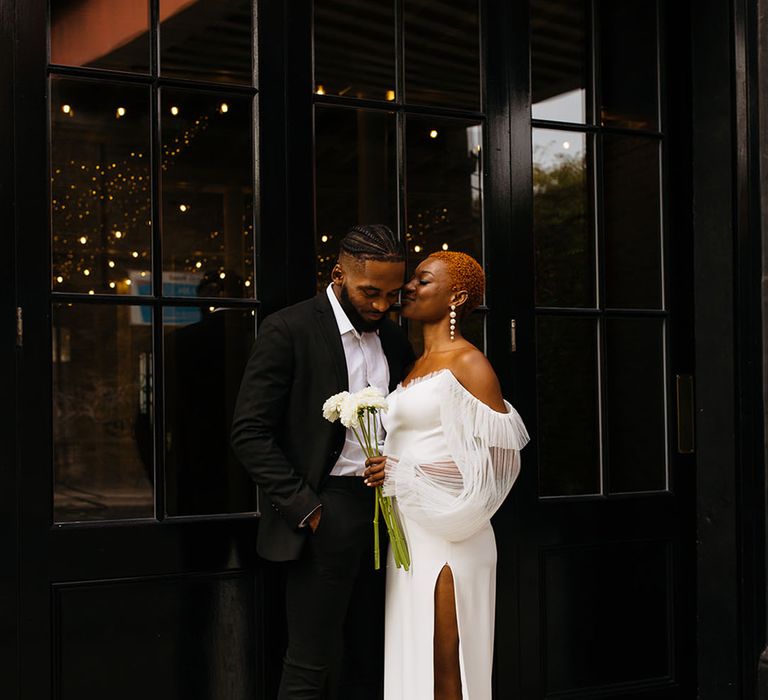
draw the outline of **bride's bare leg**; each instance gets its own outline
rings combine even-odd
[[[459,639],[455,600],[454,580],[450,567],[446,564],[441,571],[435,585],[434,660],[434,700],[462,700],[462,695],[459,656]]]

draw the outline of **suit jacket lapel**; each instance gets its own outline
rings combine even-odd
[[[319,326],[322,337],[333,359],[339,387],[339,391],[349,390],[348,373],[345,355],[339,330],[331,305],[324,291],[315,298],[316,320]]]

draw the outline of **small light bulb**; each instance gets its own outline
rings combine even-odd
[[[570,149],[571,144],[567,141],[564,141],[562,145],[563,149],[567,150]]]
[[[95,293],[93,289],[90,289],[88,292],[89,295],[94,295]]]
[[[123,235],[121,231],[118,230],[114,232],[114,234],[115,238],[120,239],[122,236]]]
[[[136,251],[132,251],[131,255],[133,256],[131,257],[137,258],[139,257],[139,253]]]
[[[183,213],[187,211],[188,209],[188,205],[184,204],[180,204],[179,206],[179,210]]]
[[[436,129],[432,129],[429,133],[430,138],[434,139],[437,138],[438,134],[438,132]]]
[[[219,111],[222,113],[227,113],[229,109],[228,104],[224,102],[220,104]]]
[[[69,115],[72,111],[72,107],[68,104],[64,104],[61,109],[64,114],[68,114]]]
[[[63,277],[61,276],[57,276],[56,279],[57,283],[63,283]]]
[[[450,248],[449,247],[447,243],[443,243],[442,246],[442,250],[446,251]]]
[[[414,252],[418,253],[421,252],[421,246],[419,245],[415,245],[414,248]]]
[[[87,243],[87,237],[85,236],[81,236],[78,240],[83,245]]]
[[[200,269],[202,267],[202,263],[199,261],[195,263],[195,267],[198,269]]]
[[[90,270],[87,268],[83,270],[83,274],[86,276],[89,276],[90,274]]]
[[[111,268],[113,268],[115,267],[115,263],[113,260],[109,260],[108,262],[108,266]]]
[[[226,275],[226,273],[225,272],[221,272],[219,275],[220,279],[225,279]]]
[[[170,111],[173,116],[177,116],[179,113],[179,108],[176,106],[172,106],[170,109]]]
[[[246,280],[244,284],[246,287],[250,287],[251,286],[251,282],[250,280]]]
[[[109,283],[109,287],[113,289],[116,287],[116,283],[114,281],[110,281]]]
[[[126,113],[126,111],[124,107],[118,107],[116,111],[117,118],[118,117],[123,117]]]
[[[324,243],[326,243],[328,240],[328,236],[326,235],[322,235],[321,237],[321,241]]]
[[[133,283],[132,282],[130,279],[125,279],[125,284],[129,286]]]
[[[321,84],[316,87],[315,93],[319,95],[325,95],[325,91],[324,86]]]
[[[386,95],[386,100],[389,101],[394,101],[395,99],[395,91],[393,90],[387,90]]]

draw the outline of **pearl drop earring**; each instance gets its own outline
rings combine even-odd
[[[455,340],[456,317],[457,315],[455,309],[456,309],[456,305],[451,305],[450,308],[451,309],[450,314],[450,337],[451,341]]]

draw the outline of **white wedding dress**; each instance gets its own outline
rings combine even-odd
[[[490,518],[506,497],[520,470],[519,452],[529,439],[518,413],[506,402],[507,413],[496,412],[466,390],[449,369],[443,369],[400,386],[388,396],[389,409],[382,419],[387,435],[383,451],[389,458],[384,493],[396,497],[396,507],[408,545],[411,561],[410,570],[396,569],[390,547],[387,566],[385,645],[385,700],[430,700],[434,691],[433,664],[434,588],[443,566],[449,565],[453,576],[460,645],[459,652],[463,700],[490,700],[494,629],[496,546]]]

